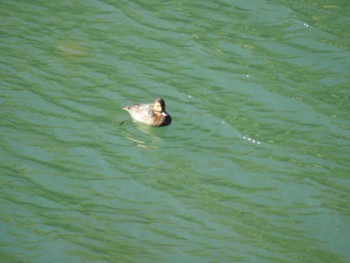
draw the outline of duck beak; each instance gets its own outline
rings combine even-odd
[[[164,111],[163,111],[160,113],[164,116],[168,116],[168,114]]]

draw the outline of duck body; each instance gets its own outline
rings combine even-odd
[[[130,116],[136,121],[152,126],[157,127],[169,125],[172,121],[172,119],[170,115],[166,112],[165,107],[165,102],[162,98],[157,98],[153,103],[147,104],[140,103],[138,104],[134,104],[121,108],[129,112]]]

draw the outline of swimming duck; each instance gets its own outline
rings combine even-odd
[[[157,127],[169,125],[171,123],[172,119],[170,115],[166,112],[165,107],[165,101],[161,98],[157,98],[153,103],[149,104],[143,104],[141,103],[128,106],[121,108],[129,112],[130,116],[136,121],[147,124],[148,125]]]

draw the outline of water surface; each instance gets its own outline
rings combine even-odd
[[[350,7],[345,0],[330,3],[323,1],[203,1],[199,2],[173,1],[166,2],[150,1],[28,2],[2,1],[0,5],[0,41],[1,169],[0,226],[1,258],[6,262],[349,262],[348,248],[350,228],[349,167],[349,112],[350,58],[349,45]],[[157,97],[163,97],[174,122],[169,126],[157,129],[128,121],[120,125],[129,116],[120,107],[136,102],[151,102]]]

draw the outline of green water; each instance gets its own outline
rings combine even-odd
[[[350,224],[350,116],[349,92],[350,80],[350,6],[348,1],[215,1],[1,1],[0,6],[0,112],[0,188],[0,262],[290,262],[349,262]],[[128,121],[120,125],[129,116],[120,107],[137,102],[151,102],[157,97],[163,97],[174,122],[169,126],[156,129]]]

